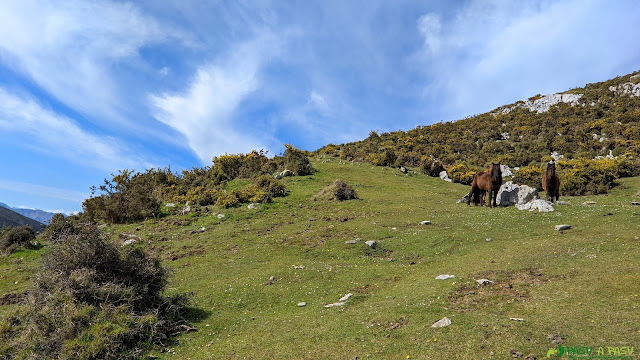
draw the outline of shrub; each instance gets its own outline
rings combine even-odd
[[[444,171],[444,167],[440,161],[432,156],[423,156],[421,160],[421,164],[420,165],[424,174],[434,177],[439,177],[440,172]]]
[[[476,172],[481,171],[481,168],[471,168],[463,163],[458,163],[448,169],[447,172],[448,176],[455,182],[467,185],[470,185]]]
[[[36,240],[35,242],[35,232],[30,225],[24,225],[22,226],[5,228],[0,234],[0,252],[7,254],[10,254],[20,247],[29,248],[36,248],[38,245]]]
[[[515,183],[522,185],[526,185],[535,188],[539,191],[542,191],[541,183],[542,177],[546,169],[545,170],[541,164],[528,165],[530,166],[521,167],[513,172],[514,174],[512,181]],[[558,167],[557,172],[561,171]]]
[[[285,144],[284,161],[284,167],[292,171],[295,175],[302,176],[309,175],[316,171],[312,166],[308,158],[308,152],[300,150],[289,144]]]
[[[43,259],[43,267],[35,278],[35,285],[28,291],[26,300],[12,318],[12,327],[0,329],[0,339],[8,344],[0,355],[10,358],[21,357],[51,359],[117,359],[138,358],[152,344],[159,343],[169,335],[179,331],[179,326],[185,323],[184,316],[187,299],[185,295],[164,298],[162,293],[167,283],[168,273],[157,258],[151,256],[139,248],[129,246],[119,247],[94,225],[83,224],[64,229],[59,242],[53,244]]]
[[[225,191],[220,193],[216,201],[216,205],[221,207],[228,208],[236,206],[240,203],[240,200],[237,195],[235,191]]]
[[[325,188],[321,190],[318,194],[313,197],[313,200],[337,200],[341,201],[353,199],[357,199],[357,194],[354,189],[341,179],[336,179],[332,184]]]

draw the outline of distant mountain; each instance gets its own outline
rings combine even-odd
[[[37,233],[45,230],[45,225],[37,221],[22,215],[3,206],[0,206],[0,229],[9,226],[15,226],[30,225]]]
[[[47,225],[50,223],[51,219],[56,213],[49,212],[37,209],[33,209],[15,208],[3,203],[0,203],[0,207],[5,207],[3,208],[9,209],[24,216],[37,221],[43,224]]]

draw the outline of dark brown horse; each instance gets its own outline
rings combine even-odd
[[[497,206],[496,200],[497,198],[497,194],[502,184],[502,174],[499,162],[498,164],[492,164],[492,166],[489,170],[476,173],[471,184],[471,189],[467,197],[467,203],[469,206],[472,199],[475,205],[479,205],[484,206],[486,193],[489,192],[489,207],[492,207],[492,201],[494,206]]]
[[[542,178],[542,187],[546,193],[546,197],[548,201],[554,202],[554,196],[556,201],[558,200],[559,196],[560,180],[556,173],[555,165],[554,161],[547,164],[547,168],[545,173]]]

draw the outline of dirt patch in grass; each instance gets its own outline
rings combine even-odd
[[[24,293],[7,293],[0,297],[0,306],[4,305],[8,305],[20,303],[25,296],[27,294],[23,292]]]
[[[447,296],[448,301],[458,310],[463,312],[472,311],[481,307],[518,302],[525,302],[531,300],[531,288],[552,280],[552,278],[544,274],[538,269],[531,268],[511,271],[489,271],[471,275],[472,279],[487,279],[495,282],[487,285],[479,285],[475,282],[464,283],[457,287],[453,293]]]
[[[189,256],[192,256],[201,255],[205,254],[205,250],[203,246],[199,245],[194,247],[190,247],[186,245],[182,247],[182,251],[176,252],[172,252],[168,254],[167,259],[171,261],[175,261],[182,258]]]

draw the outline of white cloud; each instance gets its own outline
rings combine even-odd
[[[111,171],[115,169],[132,168],[137,166],[150,167],[150,164],[131,155],[133,151],[125,144],[111,137],[94,135],[84,130],[69,118],[57,114],[42,107],[32,99],[23,98],[10,94],[0,87],[0,128],[4,134],[12,134],[16,137],[26,139],[21,143],[25,146],[34,146],[44,153],[53,155],[63,159],[89,167]]]
[[[439,51],[441,43],[440,35],[442,26],[441,24],[440,17],[436,14],[431,13],[423,15],[419,18],[418,23],[418,29],[424,38],[424,42],[427,49],[432,53],[436,53]]]
[[[194,151],[203,163],[209,163],[212,157],[224,153],[245,153],[255,149],[268,149],[263,144],[265,133],[260,140],[251,135],[254,129],[237,126],[238,120],[235,116],[238,108],[248,97],[262,86],[261,75],[262,67],[279,51],[281,40],[269,34],[264,34],[251,41],[236,45],[229,53],[210,64],[200,67],[185,91],[179,94],[150,94],[149,99],[154,117],[184,135],[190,148]]]
[[[37,196],[39,197],[63,200],[81,203],[84,199],[88,198],[90,194],[77,191],[36,184],[0,179],[0,189]],[[32,208],[30,207],[20,207],[23,208]]]
[[[62,1],[20,0],[20,1],[0,1],[0,59],[13,68],[25,74],[49,93],[68,106],[89,115],[96,120],[118,121],[121,125],[126,124],[123,113],[127,98],[127,85],[123,86],[116,73],[119,64],[136,58],[141,47],[163,41],[170,37],[184,37],[181,33],[160,24],[152,18],[146,16],[135,6],[130,3],[99,1]]]

